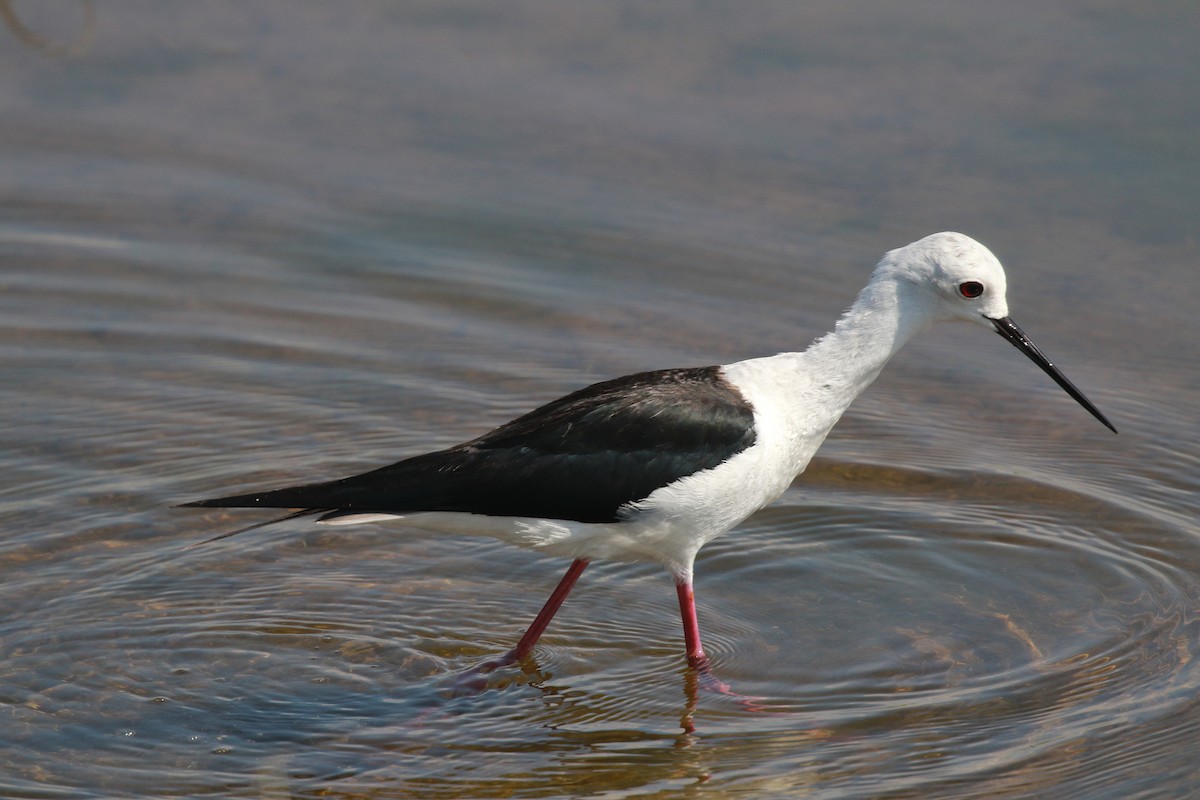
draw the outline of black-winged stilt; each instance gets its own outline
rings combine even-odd
[[[1099,421],[1116,432],[1104,415],[1059,371],[1008,316],[1005,272],[990,250],[962,233],[936,233],[885,255],[854,303],[830,332],[802,352],[790,352],[718,366],[645,372],[596,384],[549,403],[469,442],[339,480],[199,501],[186,506],[290,508],[296,513],[216,537],[211,541],[285,519],[313,514],[321,522],[342,524],[400,518],[415,526],[486,535],[574,559],[569,569],[517,646],[488,668],[525,659],[592,558],[660,562],[676,581],[689,665],[707,674],[710,665],[701,643],[693,593],[693,561],[699,549],[781,495],[807,464],[844,411],[913,335],[939,321],[968,321],[993,329],[1024,353]]]

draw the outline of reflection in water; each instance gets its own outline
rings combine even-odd
[[[0,796],[715,797],[1188,797],[1197,783],[1200,460],[1194,455],[1196,315],[1179,291],[1192,285],[1196,252],[1179,220],[1195,205],[1193,159],[1196,16],[1172,9],[1107,10],[1068,2],[1021,6],[882,4],[869,17],[840,3],[681,16],[640,4],[359,7],[335,25],[319,4],[97,6],[99,32],[77,63],[0,47],[5,106],[0,184],[0,450],[6,454],[0,494]],[[463,440],[559,394],[607,376],[674,364],[723,362],[802,346],[860,284],[880,247],[936,226],[962,228],[1014,254],[1009,272],[1024,318],[1123,431],[1114,440],[990,336],[926,337],[852,407],[816,462],[779,502],[705,549],[698,563],[706,649],[719,675],[758,707],[698,687],[681,659],[672,586],[657,568],[596,563],[528,661],[490,674],[486,691],[455,697],[446,682],[512,644],[560,575],[561,565],[497,543],[382,525],[340,531],[290,524],[188,551],[184,546],[234,521],[218,512],[194,524],[169,509],[235,474],[258,486],[339,474]],[[48,5],[10,3],[40,35]]]
[[[1096,729],[1167,731],[1189,706],[1200,679],[1194,669],[1197,552],[1180,486],[1197,475],[1182,468],[1161,494],[1146,480],[1134,498],[1106,481],[1131,469],[1120,451],[1029,447],[1039,420],[1013,425],[1015,443],[970,452],[974,417],[906,420],[910,389],[896,387],[879,414],[869,405],[847,421],[847,435],[775,506],[707,549],[697,566],[707,589],[701,609],[715,670],[750,703],[701,689],[680,659],[669,582],[653,568],[600,564],[528,662],[491,673],[483,691],[456,697],[446,682],[513,643],[561,569],[498,543],[382,525],[347,531],[286,524],[232,543],[181,549],[226,517],[183,528],[160,507],[246,469],[254,483],[275,483],[310,472],[319,453],[331,472],[429,444],[396,427],[399,417],[462,439],[464,419],[479,415],[478,428],[509,415],[512,386],[490,365],[521,341],[552,365],[533,394],[553,395],[579,377],[539,324],[557,298],[523,298],[532,309],[524,323],[469,303],[461,315],[478,367],[464,372],[454,329],[440,313],[438,326],[367,303],[321,304],[323,266],[341,256],[333,246],[305,269],[317,292],[299,282],[259,296],[260,274],[225,308],[226,275],[191,274],[195,251],[139,263],[135,247],[97,269],[94,250],[45,239],[28,242],[30,266],[7,273],[8,324],[23,337],[20,352],[8,352],[24,424],[4,433],[20,497],[6,505],[3,551],[6,655],[0,685],[13,712],[3,763],[7,795],[30,794],[38,782],[89,787],[99,773],[128,793],[200,794],[232,775],[255,775],[257,789],[316,793],[402,787],[416,797],[608,792],[636,786],[669,793],[701,784],[737,792],[925,793],[1002,773],[1024,791],[1040,791],[1112,768]],[[481,291],[451,275],[395,302]],[[168,764],[149,775],[138,769],[149,743]],[[409,340],[447,347],[440,362],[402,345]],[[1165,405],[1154,417],[1156,426],[1184,426]],[[222,306],[215,327],[195,296]],[[1139,750],[1141,767],[1163,757],[1152,748]],[[54,297],[52,317],[33,300]]]

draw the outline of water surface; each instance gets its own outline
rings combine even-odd
[[[1146,10],[1064,1],[1019,8],[945,2],[728,6],[512,4],[100,4],[81,47],[53,53],[10,34],[0,56],[0,356],[4,477],[0,484],[0,793],[13,797],[1005,797],[1110,798],[1186,796],[1196,783],[1198,536],[1196,249],[1198,22],[1180,6]],[[243,513],[174,510],[174,503],[244,489],[340,476],[474,436],[546,400],[599,379],[648,368],[719,363],[806,346],[848,305],[882,252],[939,229],[960,229],[988,243],[1008,266],[1012,314],[1122,431],[1114,438],[995,335],[944,325],[909,346],[840,424],[806,475],[778,502],[704,550],[696,567],[701,620],[718,675],[753,703],[697,690],[685,664],[669,576],[651,565],[593,564],[527,664],[497,672],[480,695],[452,696],[454,675],[511,647],[567,565],[495,542],[384,525],[331,529],[293,522],[196,549],[185,546],[251,520]],[[89,25],[83,4],[12,4],[29,29],[68,43]]]

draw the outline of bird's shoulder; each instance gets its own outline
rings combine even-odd
[[[663,449],[680,450],[748,446],[754,442],[754,408],[717,365],[641,372],[592,384],[548,403],[465,444],[478,449],[528,448],[552,452],[588,452],[620,449],[630,451]]]

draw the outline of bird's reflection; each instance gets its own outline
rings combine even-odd
[[[547,696],[561,694],[561,687],[552,686],[553,673],[544,669],[533,655],[518,659],[510,652],[502,656],[482,662],[464,670],[449,674],[439,681],[438,694],[446,700],[482,695],[486,691],[502,690],[524,685],[532,686]],[[680,727],[685,734],[695,733],[695,716],[702,694],[725,699],[748,712],[758,713],[770,711],[763,698],[744,695],[733,690],[730,685],[716,677],[711,667],[707,664],[702,668],[687,666],[682,674],[683,708],[680,715]]]

